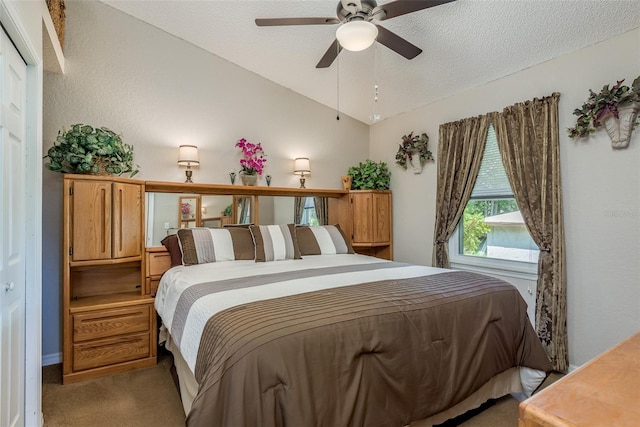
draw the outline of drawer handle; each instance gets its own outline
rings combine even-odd
[[[124,344],[134,344],[138,342],[143,342],[142,338],[134,338],[123,341],[120,341],[112,343],[99,345],[89,346],[84,345],[82,346],[84,350],[101,349],[107,348],[110,347],[116,347],[120,346]]]
[[[94,322],[99,321],[112,320],[129,317],[138,316],[144,316],[146,313],[140,311],[135,313],[130,313],[115,315],[86,319],[81,320],[81,323]]]

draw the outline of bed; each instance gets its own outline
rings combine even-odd
[[[318,232],[311,246],[296,242],[294,227],[256,226],[251,235],[255,259],[246,259],[250,250],[228,235],[245,232],[186,232],[179,243],[184,257],[193,261],[170,268],[162,277],[154,302],[162,321],[161,339],[174,355],[188,426],[425,426],[440,423],[476,407],[488,399],[511,393],[531,394],[552,368],[526,315],[526,305],[515,288],[504,281],[473,273],[406,264],[355,254],[336,230],[328,227]],[[209,255],[202,249],[210,240]],[[279,235],[289,234],[290,241]]]

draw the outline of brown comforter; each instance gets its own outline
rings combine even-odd
[[[187,419],[187,425],[193,427],[289,426],[293,427],[402,426],[445,410],[466,398],[493,376],[515,366],[524,366],[550,372],[551,366],[527,317],[526,305],[514,287],[500,280],[469,272],[448,271],[443,273],[410,279],[388,280],[330,289],[246,304],[222,311],[210,318],[205,327],[199,349],[195,372],[200,388]]]

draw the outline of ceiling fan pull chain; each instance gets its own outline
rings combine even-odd
[[[336,79],[337,85],[336,83],[337,88],[336,93],[336,120],[340,120],[339,99],[339,86],[340,78],[339,80],[340,70],[340,66],[339,68],[340,61],[339,56],[340,48],[339,44],[335,44],[338,46],[336,48],[338,53],[337,56],[336,61],[337,59],[336,66],[336,72],[337,74]]]
[[[377,61],[378,51],[377,43],[374,47],[374,96],[373,111],[371,115],[370,114],[370,119],[372,122],[376,122],[380,120],[380,116],[377,112],[377,105],[379,98],[379,86],[377,81],[378,73]]]

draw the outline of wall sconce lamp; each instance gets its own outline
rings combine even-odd
[[[309,158],[296,158],[294,161],[294,174],[301,175],[300,182],[300,188],[305,188],[305,177],[304,179],[305,174],[310,174],[310,165]]]
[[[192,173],[191,166],[199,166],[198,150],[197,146],[191,145],[179,145],[179,155],[178,166],[186,166],[187,170],[185,171],[187,183],[192,183]]]

